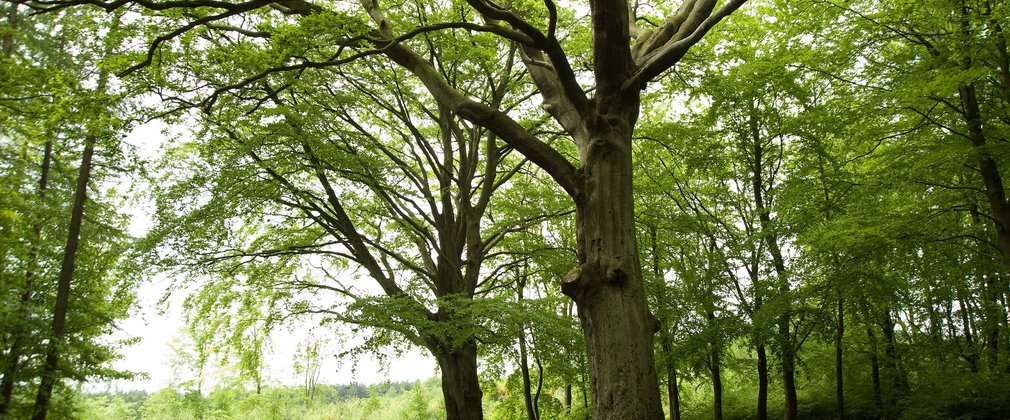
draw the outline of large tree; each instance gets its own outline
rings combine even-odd
[[[273,22],[313,25],[323,24],[329,36],[312,36],[320,49],[299,52],[214,92],[212,98],[227,91],[253,84],[273,74],[338,66],[363,55],[383,55],[413,74],[446,112],[489,130],[547,172],[570,197],[576,210],[579,265],[563,278],[562,290],[576,302],[587,345],[596,418],[658,418],[662,415],[652,352],[655,317],[649,313],[642,285],[634,223],[631,138],[639,115],[641,91],[675,64],[720,21],[742,5],[746,0],[729,0],[718,6],[716,0],[687,0],[671,11],[658,3],[654,5],[616,0],[589,1],[588,28],[575,27],[580,10],[562,10],[551,0],[538,4],[500,4],[484,0],[469,0],[466,7],[457,6],[459,19],[430,18],[426,7],[363,1],[357,13],[335,5],[297,0],[278,2],[261,0],[233,3],[206,0],[187,2],[41,0],[29,3],[39,10],[54,10],[85,3],[112,11],[125,7],[145,9],[174,24],[153,39],[145,58],[129,71],[150,65],[164,46],[183,37],[196,27],[256,38],[279,28]],[[453,76],[440,71],[428,55],[424,34],[451,28],[494,34],[500,42],[498,49],[511,42],[520,48],[528,76],[540,93],[542,105],[578,148],[577,163],[486,100],[466,96],[449,83]],[[583,34],[589,34],[588,47],[578,42]],[[263,19],[240,19],[256,15]],[[587,71],[578,70],[584,61]]]

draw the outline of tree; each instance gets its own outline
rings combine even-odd
[[[73,38],[96,28],[75,23],[80,15],[37,17],[22,13],[12,5],[7,14],[2,71],[7,77],[0,89],[0,97],[8,106],[8,119],[0,135],[0,147],[13,165],[3,167],[3,174],[17,190],[8,213],[17,216],[5,231],[13,246],[5,250],[3,269],[2,284],[4,306],[13,309],[4,315],[0,416],[46,416],[54,386],[66,378],[81,380],[97,377],[117,378],[129,375],[107,368],[119,343],[104,343],[99,337],[108,334],[116,321],[126,316],[133,298],[132,285],[121,273],[128,238],[123,232],[124,220],[111,204],[119,199],[114,191],[99,191],[87,210],[84,206],[89,180],[107,178],[111,167],[131,167],[117,145],[95,155],[96,143],[125,125],[118,113],[126,103],[119,95],[105,91],[102,73],[86,67],[110,56],[109,49]],[[21,402],[27,388],[41,378],[37,408],[32,412]],[[84,151],[75,178],[65,163],[79,158],[70,150],[80,143]],[[36,177],[38,187],[22,189],[31,177]],[[71,294],[70,283],[76,271],[77,285]],[[88,227],[82,220],[101,221]],[[94,170],[92,157],[103,167]],[[63,257],[62,269],[56,261]],[[109,36],[117,36],[114,27]]]
[[[374,59],[363,59],[340,69],[335,78],[330,72],[306,73],[285,82],[283,91],[266,82],[261,88],[270,92],[267,106],[235,104],[216,115],[204,115],[200,136],[208,141],[182,146],[169,163],[227,167],[219,173],[166,171],[174,187],[159,197],[162,228],[151,237],[156,243],[184,242],[167,263],[216,280],[192,298],[189,305],[201,314],[193,319],[221,322],[230,330],[241,331],[262,321],[266,330],[289,316],[317,316],[326,321],[348,322],[376,332],[367,342],[372,350],[391,344],[393,336],[424,348],[438,360],[449,418],[481,418],[481,393],[477,372],[478,339],[489,313],[472,301],[489,298],[517,256],[496,250],[499,243],[516,232],[537,225],[545,216],[539,211],[519,213],[497,210],[494,191],[508,187],[525,163],[492,132],[458,118],[441,105],[414,93],[420,88],[399,69]],[[445,73],[469,72],[457,81],[459,91],[486,99],[503,109],[517,109],[526,95],[515,87],[513,67],[494,68],[494,60],[512,61],[515,49],[498,52],[482,48],[487,39],[473,38],[475,45],[436,56]],[[226,39],[202,52],[209,63],[235,45]],[[216,193],[204,203],[192,205],[192,186],[200,185]],[[213,80],[215,73],[198,70],[191,80]],[[249,321],[220,321],[235,313]],[[258,59],[271,59],[275,52],[266,49]],[[371,80],[358,77],[358,70],[371,73]],[[431,37],[432,44],[447,41]]]
[[[334,52],[305,57],[293,54],[222,87],[203,103],[209,107],[225,91],[252,85],[274,74],[335,67],[361,56],[382,55],[414,75],[447,113],[489,130],[547,172],[571,198],[576,209],[579,265],[562,280],[563,291],[576,302],[586,338],[594,399],[594,415],[598,418],[658,418],[661,414],[652,351],[654,319],[649,313],[642,285],[633,218],[632,159],[631,139],[639,114],[641,90],[680,60],[715,25],[743,4],[744,0],[729,0],[717,9],[713,0],[685,1],[653,29],[638,26],[649,14],[665,14],[663,8],[611,0],[590,2],[589,48],[567,47],[561,40],[580,32],[567,29],[569,15],[559,12],[557,4],[504,6],[483,0],[470,0],[460,11],[464,19],[432,24],[424,12],[409,5],[403,12],[375,1],[362,3],[361,14],[355,15],[299,0],[278,4],[257,0],[240,3],[79,2],[60,0],[31,2],[38,10],[57,10],[76,4],[90,4],[110,11],[133,5],[168,18],[176,10],[194,12],[177,26],[154,39],[142,60],[122,74],[150,65],[161,47],[199,27],[241,36],[258,37],[271,33],[267,8],[276,9],[277,20],[338,23],[342,27],[337,38],[322,39],[319,46]],[[500,43],[513,43],[520,49],[531,81],[536,85],[545,109],[578,146],[578,167],[553,146],[486,101],[470,99],[451,85],[452,78],[421,54],[424,35],[450,27],[494,35]],[[570,55],[590,63],[591,86],[583,87]],[[267,27],[234,27],[232,16],[260,16]],[[544,20],[526,20],[523,15],[539,17]]]

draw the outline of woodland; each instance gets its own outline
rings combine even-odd
[[[1010,206],[1002,174],[1010,170],[1010,4],[1003,0],[587,0],[2,0],[0,107],[0,418],[131,418],[762,419],[770,418],[1010,419]],[[162,303],[181,302],[186,338],[176,362],[192,376],[156,393],[99,393],[87,385],[140,377],[113,366],[136,340],[123,327],[154,277],[171,279]],[[393,354],[418,348],[437,362],[437,377],[415,383],[362,386],[318,383],[321,359]],[[293,361],[271,357],[273,335],[294,328],[353,331],[353,347],[309,336]],[[123,139],[152,120],[167,127],[154,159]],[[291,364],[298,377],[278,382],[264,374],[274,364]],[[151,222],[141,235],[127,231],[138,208],[147,208]]]

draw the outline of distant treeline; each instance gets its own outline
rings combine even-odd
[[[258,394],[253,390],[237,387],[217,388],[205,395],[197,391],[169,387],[152,393],[138,390],[126,391],[112,391],[79,394],[73,401],[63,401],[71,416],[82,419],[160,419],[229,418],[264,419],[283,418],[399,419],[404,418],[431,419],[444,417],[439,382],[436,377],[423,382],[392,382],[368,385],[357,383],[332,385],[319,384],[311,395],[302,387],[264,387]]]

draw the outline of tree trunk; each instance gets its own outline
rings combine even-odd
[[[478,382],[477,359],[477,347],[475,342],[468,341],[455,350],[447,351],[442,348],[430,349],[438,362],[441,372],[443,397],[445,401],[446,415],[446,420],[478,420],[483,418],[482,407],[482,392]]]
[[[789,299],[789,292],[790,286],[784,260],[777,238],[773,230],[771,217],[764,198],[765,183],[763,177],[763,150],[757,118],[752,106],[749,121],[749,125],[752,144],[752,185],[755,208],[758,215],[762,235],[772,257],[773,266],[778,279],[780,296],[786,303],[785,308],[778,318],[778,339],[780,350],[785,402],[785,420],[797,420],[798,407],[795,384],[795,348],[790,330],[791,314]]]
[[[520,351],[520,367],[523,383],[524,401],[528,419],[531,420],[539,420],[534,405],[529,369],[525,330],[525,325],[520,325],[520,335],[518,339]],[[526,273],[517,276],[517,301],[521,306],[524,295],[524,290],[526,283]]]
[[[768,373],[767,358],[766,350],[763,343],[759,343],[756,350],[758,359],[757,364],[759,384],[757,407],[757,420],[767,420]]]
[[[993,371],[996,371],[999,363],[999,353],[1000,329],[1004,323],[1006,316],[1003,310],[1000,306],[999,298],[998,283],[996,278],[992,272],[986,276],[983,303],[983,311],[985,315],[986,340],[987,356],[986,360],[988,368]]]
[[[659,322],[661,346],[663,352],[663,356],[666,360],[667,388],[671,420],[680,420],[680,409],[679,388],[675,363],[672,351],[673,346],[671,328],[673,328],[669,319],[667,319]],[[666,286],[660,265],[659,250],[657,239],[657,230],[656,226],[649,226],[650,240],[652,260],[652,273],[656,280],[655,281],[662,284],[658,297],[662,301],[666,301],[668,298],[666,294]]]
[[[909,390],[908,382],[905,376],[900,354],[897,349],[897,344],[894,332],[894,323],[892,318],[890,309],[885,309],[881,325],[885,341],[885,354],[893,371],[892,383],[895,389],[895,393],[892,397],[892,403],[897,403],[898,398],[906,394]]]
[[[563,278],[562,291],[575,301],[586,342],[593,400],[593,418],[598,420],[615,419],[661,419],[663,415],[654,363],[653,338],[659,323],[649,311],[644,292],[635,234],[631,155],[632,117],[619,118],[612,116],[599,116],[593,121],[592,140],[580,153],[584,164],[580,183],[582,191],[576,199],[577,242],[580,265]]]
[[[871,379],[874,404],[878,411],[882,411],[883,407],[882,393],[880,375],[880,367],[879,362],[877,340],[875,335],[871,326],[867,326],[867,333],[870,345]]]
[[[531,420],[537,420],[536,410],[534,409],[531,383],[529,371],[527,351],[524,331],[519,338],[520,354],[520,367],[523,381],[524,401],[528,419]]]
[[[569,415],[571,414],[571,409],[573,400],[572,389],[572,384],[566,384],[564,388],[564,402],[563,402],[566,414]]]
[[[996,162],[987,148],[976,91],[973,85],[969,84],[959,86],[958,92],[964,109],[963,118],[968,128],[969,138],[976,151],[976,158],[979,165],[979,171],[985,188],[984,190],[990,209],[990,217],[995,231],[996,245],[1002,257],[1005,265],[1010,266],[1010,205],[1007,201],[1000,171]]]
[[[670,363],[667,367],[667,376],[668,382],[667,386],[670,409],[670,420],[681,420],[681,411],[679,395],[679,388],[677,371],[675,366]]]
[[[783,383],[785,402],[785,414],[784,418],[787,420],[794,420],[798,418],[798,403],[795,382],[795,355],[790,333],[789,328],[790,317],[788,312],[780,316],[779,323],[779,332],[782,357],[781,366],[782,364]]]
[[[837,323],[835,335],[835,370],[836,404],[836,411],[838,420],[845,420],[845,412],[843,378],[843,347],[842,347],[844,335],[844,301],[841,289],[837,289]]]
[[[721,370],[720,351],[718,347],[713,346],[710,357],[713,392],[713,420],[722,420],[723,416],[722,403],[722,393]]]
[[[536,411],[533,407],[533,388],[532,384],[529,380],[529,363],[526,354],[526,337],[524,336],[519,337],[519,370],[522,371],[522,397],[523,401],[526,405],[526,417],[530,420],[537,420]]]
[[[76,186],[68,237],[59,278],[52,328],[52,335],[49,340],[45,362],[37,395],[34,410],[33,420],[44,420],[47,415],[49,403],[57,377],[61,349],[63,345],[71,284],[76,266],[76,259],[88,184],[90,177],[92,165],[92,160],[96,140],[95,136],[88,136],[85,141],[85,146]]]

